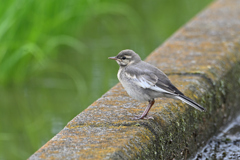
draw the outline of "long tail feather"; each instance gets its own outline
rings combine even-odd
[[[206,111],[206,109],[191,99],[183,95],[179,95],[175,97],[177,98],[191,106],[200,111]]]

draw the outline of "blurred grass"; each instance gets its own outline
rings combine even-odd
[[[10,0],[6,1],[0,0],[0,95],[1,99],[0,104],[0,159],[26,159],[58,132],[75,116],[105,92],[111,87],[118,82],[116,76],[118,67],[117,64],[108,61],[107,57],[116,55],[120,50],[128,48],[132,49],[139,53],[143,59],[175,31],[190,19],[211,1],[209,0],[197,0],[193,1],[185,0],[153,0],[149,1],[141,0],[83,0],[79,1],[75,0],[42,1],[24,0]]]
[[[84,45],[77,39],[77,35],[74,36],[81,28],[89,16],[90,8],[88,1],[78,1],[72,0],[66,1],[62,0],[56,1],[46,1],[38,2],[31,0],[8,0],[1,3],[5,5],[0,5],[1,16],[0,19],[1,22],[0,27],[0,66],[1,70],[0,75],[0,84],[3,85],[23,83],[29,75],[30,75],[34,72],[45,67],[45,63],[50,56],[57,54],[56,48],[61,45],[65,45],[75,49],[81,53],[84,49]]]

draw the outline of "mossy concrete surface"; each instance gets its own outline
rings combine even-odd
[[[208,110],[204,113],[200,112],[189,106],[178,101],[169,99],[158,99],[148,115],[154,116],[154,120],[131,120],[131,118],[142,113],[148,103],[141,103],[130,98],[119,83],[115,86],[85,110],[68,123],[67,126],[29,158],[30,160],[37,159],[144,159],[185,159],[195,152],[198,148],[205,144],[208,139],[223,125],[232,119],[239,112],[240,96],[240,0],[217,0],[188,23],[180,29],[161,46],[154,51],[146,60],[148,62],[156,66],[168,74],[172,82],[186,95],[195,100]]]

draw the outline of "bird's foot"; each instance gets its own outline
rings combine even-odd
[[[130,119],[134,120],[145,119],[155,119],[151,116],[147,116],[143,117],[139,116],[136,116]]]

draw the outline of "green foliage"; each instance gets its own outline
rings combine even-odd
[[[0,70],[1,68],[0,77],[0,84],[4,85],[7,84],[17,84],[21,83],[30,75],[38,69],[43,69],[51,56],[55,55],[59,52],[55,49],[61,45],[65,45],[75,49],[81,53],[85,46],[77,38],[79,35],[75,33],[80,30],[88,19],[91,17],[90,10],[91,3],[87,1],[79,1],[71,0],[67,1],[63,0],[55,1],[44,1],[22,0],[10,0],[8,1],[1,2],[0,9],[1,12],[0,17],[1,22],[0,25]]]
[[[112,47],[119,48],[111,54],[116,54],[120,49],[129,48],[140,48],[137,50],[149,53],[174,31],[178,27],[188,19],[192,17],[192,12],[195,13],[190,7],[197,7],[198,3],[202,4],[206,4],[207,0],[204,2],[189,2],[186,0],[176,0],[166,1],[168,0],[146,2],[142,1],[126,0],[122,1],[112,0],[114,1],[102,0],[83,0],[79,1],[75,0],[42,1],[24,0],[10,0],[6,1],[2,1],[0,7],[0,71],[0,85],[21,84],[28,78],[48,68],[48,64],[52,62],[52,58],[58,55],[61,51],[59,50],[61,46],[74,49],[78,54],[82,54],[91,52],[95,55]],[[145,47],[147,43],[151,43],[150,47]],[[177,15],[178,17],[174,18],[170,15]],[[126,44],[121,45],[125,40]],[[92,50],[93,47],[97,50]]]

